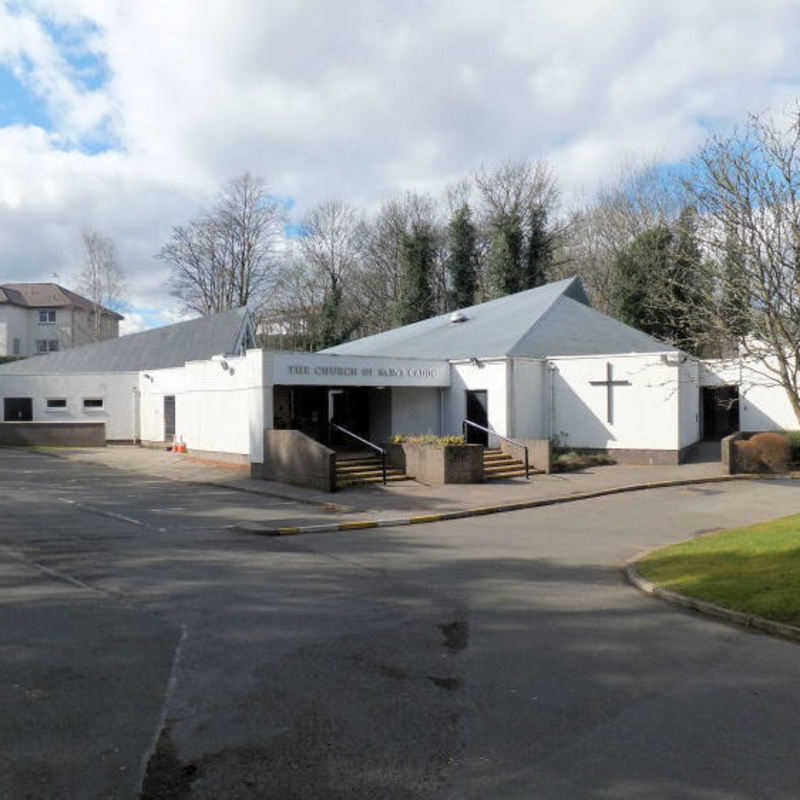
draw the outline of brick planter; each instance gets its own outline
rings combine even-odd
[[[404,470],[407,475],[421,482],[436,485],[455,483],[480,483],[484,481],[483,462],[483,446],[471,444],[459,445],[426,445],[405,443],[393,443],[386,445],[388,463],[393,467]]]

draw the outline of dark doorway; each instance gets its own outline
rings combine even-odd
[[[488,394],[486,390],[468,390],[466,393],[466,407],[468,420],[484,427],[488,429]],[[478,429],[468,425],[467,428],[467,442],[474,444],[481,444],[485,446],[488,444],[488,434],[484,431]]]
[[[703,440],[718,440],[739,430],[739,387],[731,384],[730,386],[706,387],[702,388]]]
[[[32,411],[32,398],[4,398],[4,421],[32,421],[33,416]]]
[[[329,419],[342,427],[363,438],[369,440],[370,431],[369,426],[369,398],[368,389],[361,387],[334,389],[329,389]],[[349,448],[362,449],[358,442],[352,438],[338,431],[333,431],[330,446]]]
[[[306,386],[289,387],[275,386],[273,391],[274,409],[273,425],[277,429],[296,429],[319,442],[327,443],[327,405],[328,399],[326,387]]]
[[[370,439],[370,413],[369,390],[363,387],[275,386],[273,392],[274,407],[273,424],[276,429],[295,429],[320,442],[333,446],[360,447],[352,438],[337,433],[331,438],[328,420],[333,420],[343,427],[366,439]]]
[[[168,442],[173,440],[175,435],[176,429],[175,396],[164,396],[164,405],[163,409],[164,423],[164,441]]]

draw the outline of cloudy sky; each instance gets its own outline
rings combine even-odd
[[[657,10],[643,0],[458,0],[454,2],[285,0],[0,0],[0,282],[50,280],[73,284],[81,262],[80,230],[94,229],[114,238],[131,286],[128,330],[173,320],[175,300],[167,295],[165,266],[152,258],[173,228],[196,214],[225,180],[247,170],[266,178],[296,218],[318,201],[340,197],[369,210],[396,192],[412,189],[435,193],[478,168],[525,158],[549,160],[567,199],[590,195],[601,182],[611,180],[624,162],[651,159],[674,162],[692,153],[711,130],[725,130],[748,113],[783,108],[800,96],[800,4],[795,0],[676,0]]]

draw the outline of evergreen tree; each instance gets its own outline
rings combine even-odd
[[[547,229],[547,211],[542,205],[531,209],[530,215],[525,267],[522,282],[522,289],[534,288],[545,283],[552,258],[552,243],[550,235]]]
[[[721,294],[719,315],[726,333],[733,338],[743,337],[751,331],[752,325],[750,303],[744,257],[735,232],[729,229],[726,233],[721,274]]]
[[[404,325],[425,319],[433,315],[434,307],[431,281],[436,252],[434,231],[430,225],[423,222],[414,222],[411,227],[411,233],[403,233],[401,247],[401,258],[403,269],[403,280],[404,290],[396,308],[396,320],[398,325]]]
[[[464,308],[474,304],[477,284],[477,233],[472,220],[470,206],[465,202],[455,212],[448,228],[449,254],[447,269],[452,286],[450,309]]]
[[[520,291],[522,287],[522,267],[523,233],[520,218],[516,213],[509,216],[501,218],[495,221],[493,226],[495,231],[490,248],[488,268],[488,275],[491,295],[495,298]]]
[[[326,292],[321,306],[317,325],[318,331],[316,349],[321,349],[334,346],[345,340],[346,336],[341,329],[340,323],[341,319],[342,291],[338,281],[333,281],[332,285]]]
[[[619,254],[614,264],[614,286],[613,293],[616,315],[621,321],[659,338],[663,335],[665,316],[653,313],[653,290],[668,272],[671,253],[672,233],[666,225],[659,225],[640,234]]]
[[[676,240],[672,267],[668,275],[667,283],[669,287],[668,304],[671,308],[671,328],[668,340],[683,350],[698,355],[708,339],[709,329],[708,310],[713,303],[710,270],[702,255],[697,232],[697,213],[694,206],[686,206],[682,210],[676,225]]]

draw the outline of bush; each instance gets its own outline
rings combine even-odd
[[[796,431],[787,431],[785,434],[789,441],[791,450],[791,454],[790,459],[792,463],[800,463],[800,431],[794,430]]]
[[[738,472],[753,473],[762,471],[763,466],[760,459],[757,446],[748,440],[738,440],[733,443],[734,447],[736,470]]]
[[[772,472],[787,472],[791,457],[791,445],[788,437],[781,433],[773,432],[764,432],[752,436],[749,442],[755,449],[762,464]]]
[[[439,437],[434,434],[413,435],[399,434],[395,434],[392,438],[392,442],[396,444],[406,443],[416,445],[439,447],[451,445],[464,445],[465,441],[463,435],[454,435]]]

